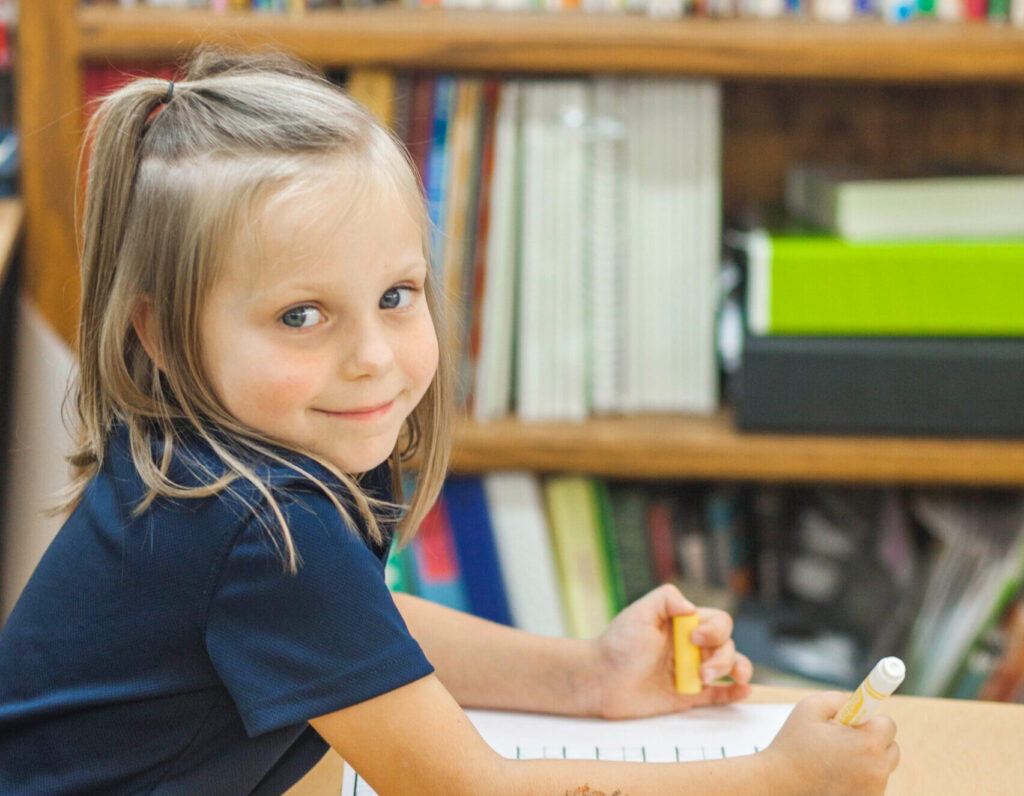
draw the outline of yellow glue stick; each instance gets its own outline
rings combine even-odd
[[[698,615],[695,613],[687,615],[673,617],[673,631],[675,658],[675,680],[677,693],[686,694],[697,694],[701,692],[703,686],[698,671],[700,664],[700,648],[690,641],[690,633],[698,626]]]
[[[905,664],[899,658],[890,656],[880,660],[836,715],[836,719],[845,725],[856,726],[870,718],[885,697],[891,695],[902,682],[906,674]]]

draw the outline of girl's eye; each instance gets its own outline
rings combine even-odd
[[[312,306],[300,306],[287,310],[281,317],[282,323],[291,328],[305,328],[313,326],[320,322],[322,315],[318,309]]]
[[[382,297],[379,304],[381,309],[395,309],[402,308],[408,305],[411,300],[415,289],[410,287],[394,287],[385,292]]]

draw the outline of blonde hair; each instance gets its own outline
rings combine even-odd
[[[237,481],[253,485],[277,521],[277,529],[267,527],[288,571],[295,572],[300,560],[278,500],[253,465],[270,458],[317,484],[348,523],[352,503],[374,543],[385,538],[377,518],[396,519],[399,507],[367,496],[356,479],[315,454],[240,424],[214,395],[202,364],[199,323],[206,297],[232,244],[270,197],[314,179],[328,159],[353,164],[353,180],[381,178],[405,200],[423,230],[423,255],[430,261],[429,225],[418,177],[403,146],[357,103],[311,68],[282,54],[246,56],[205,49],[193,56],[170,96],[168,81],[138,78],[103,100],[88,127],[86,142],[92,142],[83,226],[82,305],[77,344],[79,374],[71,394],[77,445],[69,458],[76,476],[63,494],[62,509],[72,506],[102,463],[109,434],[119,421],[127,425],[133,461],[148,491],[135,511],[140,514],[157,496],[202,497],[233,489]],[[439,493],[449,461],[453,364],[442,344],[438,369],[423,399],[409,417],[390,460],[395,499],[402,501],[401,465],[416,453],[419,460],[417,486],[397,529],[400,542],[408,541]],[[187,487],[168,477],[174,451],[185,433],[202,437],[226,467],[222,473],[205,472],[203,485]],[[133,328],[133,313],[144,296],[152,302],[155,341],[160,368],[149,358]],[[283,454],[281,448],[313,458],[347,488],[342,500],[322,480]],[[439,342],[445,341],[441,293],[428,272],[425,292]]]

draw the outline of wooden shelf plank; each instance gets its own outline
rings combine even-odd
[[[647,416],[592,419],[585,424],[523,424],[511,419],[483,425],[464,422],[457,427],[453,468],[466,473],[502,469],[526,469],[545,472],[564,471],[628,478],[664,478],[796,481],[989,485],[1024,486],[1024,440],[960,440],[882,437],[837,437],[738,433],[727,412],[711,417],[683,416]]]
[[[619,15],[480,12],[405,8],[390,6],[289,15],[246,13],[219,14],[202,10],[126,9],[95,4],[78,9],[80,52],[84,61],[173,59],[203,41],[251,49],[268,45],[281,47],[322,66],[367,65],[463,70],[469,69],[536,72],[650,72],[752,78],[785,78],[944,82],[967,81],[1024,82],[1024,30],[1003,26],[955,24],[924,21],[898,26],[866,21],[833,26],[806,20],[656,20],[634,15]]]

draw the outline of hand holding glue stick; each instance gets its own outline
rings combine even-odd
[[[906,670],[903,661],[896,657],[889,656],[880,660],[863,681],[836,715],[835,719],[845,725],[856,726],[861,724],[873,715],[884,698],[892,694],[905,678]]]

